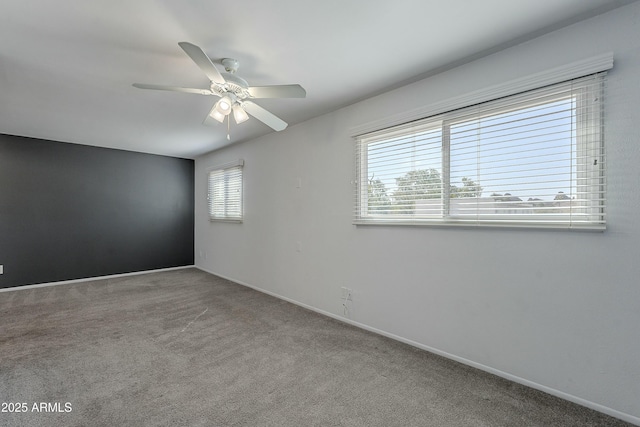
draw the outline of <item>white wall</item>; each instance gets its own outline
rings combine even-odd
[[[640,424],[640,197],[639,184],[640,144],[637,127],[640,117],[640,3],[634,3],[455,69],[247,143],[237,144],[196,159],[196,266],[339,317],[343,315],[339,289],[344,285],[354,290],[351,321],[427,348]],[[607,93],[606,132],[608,172],[608,230],[603,233],[534,230],[361,227],[352,226],[354,165],[355,149],[349,130],[383,118],[387,105],[398,105],[408,111],[486,87],[611,51],[616,62],[610,74]],[[245,220],[243,224],[211,223],[207,220],[205,177],[207,168],[240,158],[245,159]]]

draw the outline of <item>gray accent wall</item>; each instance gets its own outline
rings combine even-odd
[[[0,263],[4,268],[4,274],[0,275],[1,288],[190,265],[194,264],[194,161],[190,160],[0,134]]]

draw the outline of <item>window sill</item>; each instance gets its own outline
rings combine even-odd
[[[431,221],[427,220],[422,220],[418,221],[414,220],[360,220],[352,221],[355,226],[392,226],[415,227],[454,228],[477,228],[475,229],[488,228],[519,229],[538,229],[579,231],[602,232],[606,230],[606,224],[571,224],[556,222],[542,223],[538,223],[511,221],[500,221],[484,222],[480,223],[476,221],[464,220]]]

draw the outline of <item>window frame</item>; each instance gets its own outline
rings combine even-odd
[[[209,168],[207,172],[207,206],[209,221],[214,222],[223,222],[242,223],[244,219],[244,160],[240,160]],[[222,193],[223,200],[219,201],[215,199],[217,191],[213,188],[216,184],[213,180],[213,175],[220,175],[220,179],[217,184],[223,184]],[[223,215],[217,215],[214,208],[217,203],[222,207]],[[239,198],[232,198],[230,192],[234,191],[234,185],[236,191],[240,191]],[[237,208],[232,205],[237,203]]]
[[[456,225],[490,227],[562,228],[596,230],[606,229],[605,204],[604,149],[602,88],[604,80],[604,73],[593,73],[582,78],[570,79],[570,83],[584,81],[568,95],[561,93],[553,93],[555,87],[568,82],[559,82],[549,85],[551,92],[536,99],[537,93],[544,93],[547,87],[537,88],[481,103],[490,105],[492,109],[488,112],[475,115],[467,113],[477,106],[472,105],[411,122],[360,135],[354,135],[356,142],[356,204],[354,225],[398,225],[451,226]],[[597,204],[590,198],[588,209],[593,220],[575,223],[565,214],[558,214],[555,219],[545,214],[546,220],[532,214],[519,216],[491,215],[453,215],[450,207],[451,159],[450,131],[452,124],[481,119],[482,116],[497,116],[500,105],[504,100],[504,111],[522,111],[535,105],[544,105],[564,99],[576,98],[576,109],[583,108],[586,104],[583,100],[588,94],[589,78],[598,79],[600,91],[596,96],[595,108],[591,106],[586,118],[596,130],[589,133],[589,137],[595,133],[595,139],[581,140],[580,128],[586,126],[582,122],[575,124],[578,130],[576,135],[575,150],[584,150],[587,144],[594,145],[600,159],[600,164],[596,172],[585,178],[590,188],[599,188]],[[398,138],[398,135],[411,136],[414,127],[422,128],[439,122],[441,127],[442,143],[441,168],[442,190],[441,203],[442,215],[436,218],[423,218],[415,215],[409,216],[377,214],[373,216],[369,211],[368,196],[368,148],[370,143]],[[575,143],[570,142],[572,151]]]
[[[368,172],[369,167],[368,163],[363,161],[368,155],[368,144],[393,139],[398,139],[420,133],[425,133],[435,129],[442,127],[442,120],[438,118],[434,118],[434,120],[424,120],[419,123],[399,126],[390,129],[386,129],[367,136],[367,144],[359,147],[356,151],[357,172],[356,173],[357,178],[356,182],[357,192],[356,190],[357,218],[360,219],[363,217],[362,212],[368,212],[368,192],[359,191],[358,183],[370,182]],[[365,217],[381,219],[374,221],[380,223],[389,218],[385,215],[373,215],[369,214]],[[392,222],[397,223],[397,219]],[[432,214],[430,217],[435,218]],[[358,140],[357,144],[361,143]],[[368,219],[367,223],[371,222]]]

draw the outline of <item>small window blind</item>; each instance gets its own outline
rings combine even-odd
[[[214,168],[208,174],[208,210],[210,220],[216,220],[240,222],[243,218],[243,170],[244,162],[240,160],[237,162],[227,164]]]
[[[355,223],[477,225],[546,227],[603,229],[605,225],[605,163],[603,133],[603,101],[605,73],[592,75],[459,109],[432,117],[356,137],[357,154]]]

